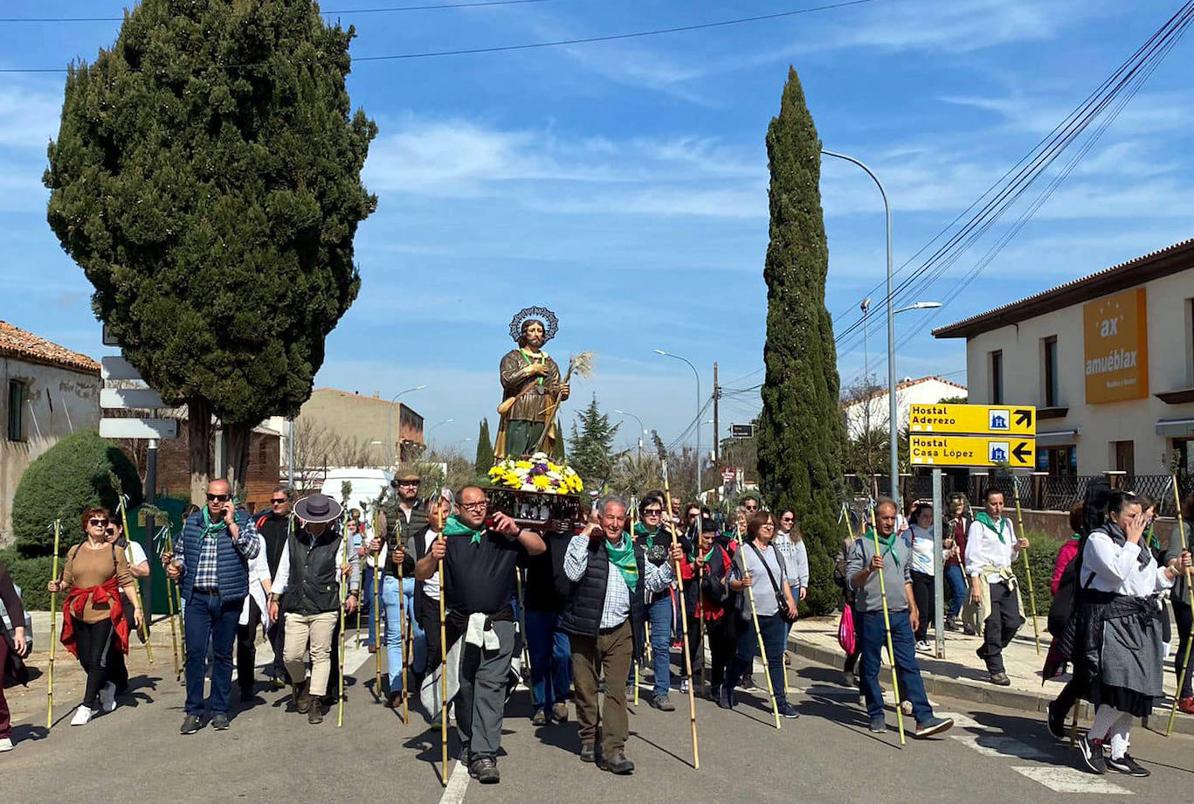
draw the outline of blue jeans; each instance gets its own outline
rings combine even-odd
[[[961,567],[956,564],[947,564],[945,568],[945,576],[950,592],[950,597],[946,610],[948,616],[955,617],[959,614],[964,604],[969,587]]]
[[[534,708],[548,710],[553,704],[566,702],[571,683],[571,648],[569,635],[559,629],[560,614],[529,609],[525,611],[526,636],[532,683],[532,698]]]
[[[924,724],[933,718],[933,713],[927,699],[916,658],[914,638],[908,611],[890,611],[891,633],[895,664],[897,668],[900,698],[911,702],[916,723]],[[874,612],[856,612],[858,629],[861,637],[860,682],[866,701],[868,714],[872,720],[883,716],[883,699],[879,679],[882,652],[887,644],[882,611]]]
[[[426,645],[424,633],[413,615],[413,598],[415,582],[413,578],[404,578],[402,594],[400,592],[397,578],[387,575],[384,579],[382,590],[382,599],[387,624],[386,645],[389,685],[390,695],[402,691],[403,646],[400,614],[402,605],[406,607],[405,622],[412,638],[412,650],[411,665],[412,669],[424,668],[426,659]]]
[[[764,648],[766,652],[767,668],[777,705],[786,704],[786,696],[784,690],[784,667],[783,660],[790,626],[777,614],[758,617],[759,629],[762,635]],[[737,686],[743,676],[751,670],[754,658],[758,651],[758,639],[752,622],[747,622],[739,634],[737,641],[736,654],[732,662],[727,685],[731,690]],[[738,616],[734,614],[726,616]]]
[[[647,606],[647,618],[651,631],[650,641],[654,676],[653,692],[655,696],[667,696],[671,687],[670,652],[673,628],[673,608],[670,594],[666,594]]]
[[[219,596],[194,592],[188,603],[184,629],[186,653],[186,695],[185,710],[188,715],[202,715],[204,708],[204,683],[209,639],[212,653],[211,690],[209,703],[211,714],[222,713],[227,715],[233,667],[233,647],[244,600],[237,600],[221,603]]]

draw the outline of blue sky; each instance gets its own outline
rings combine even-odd
[[[357,233],[363,292],[332,335],[317,384],[388,396],[420,383],[429,388],[406,398],[435,428],[432,441],[472,451],[480,417],[496,418],[496,363],[508,347],[508,318],[523,305],[548,305],[562,320],[552,352],[596,351],[596,376],[575,384],[573,411],[594,392],[605,410],[629,409],[670,440],[693,420],[696,394],[691,370],[652,351],[661,347],[696,362],[707,395],[715,359],[725,387],[744,388],[760,383],[767,295],[761,272],[767,239],[765,130],[778,102],[789,63],[798,69],[824,145],[863,158],[883,177],[894,205],[896,265],[912,255],[1035,144],[1179,6],[1177,0],[1126,3],[1100,0],[877,0],[868,4],[758,23],[634,40],[484,55],[357,63],[349,82],[352,99],[380,125],[364,175],[380,206]],[[1193,41],[1180,44],[1060,190],[973,284],[940,314],[914,312],[897,318],[902,338],[914,332],[897,357],[900,376],[940,373],[964,383],[964,347],[959,341],[933,342],[929,329],[1191,236],[1194,118],[1188,81]],[[89,303],[90,287],[45,224],[45,144],[57,131],[62,75],[4,74],[0,79],[0,274],[6,290],[0,317],[92,356],[103,353]],[[357,57],[569,39],[698,23],[821,5],[813,1],[549,0],[501,7],[340,15],[359,29],[352,51]],[[830,248],[828,309],[845,323],[858,302],[883,276],[882,213],[873,184],[850,164],[825,163],[822,190]],[[0,24],[0,67],[56,67],[112,44],[118,22]],[[120,16],[119,1],[5,0],[3,17]],[[985,244],[963,257],[923,298],[943,299],[986,250]],[[721,423],[745,421],[760,408],[755,393],[725,400]],[[859,376],[864,359],[860,344],[838,354],[844,385]],[[883,372],[884,331],[878,319],[870,334],[871,370]],[[328,0],[325,9],[417,5],[393,0]],[[630,419],[618,443],[631,444],[636,424]]]

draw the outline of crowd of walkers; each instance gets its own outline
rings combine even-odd
[[[284,487],[272,493],[270,511],[254,519],[235,505],[228,482],[216,479],[207,488],[206,505],[189,513],[173,550],[160,556],[167,574],[179,587],[184,616],[186,699],[181,734],[230,728],[234,664],[242,707],[258,701],[255,656],[260,633],[274,650],[266,679],[275,690],[289,689],[289,708],[316,725],[341,694],[337,656],[347,615],[368,606],[368,647],[387,656],[386,683],[376,692],[389,707],[408,706],[418,689],[426,719],[436,721],[448,711],[437,691],[446,685],[469,772],[482,783],[496,782],[505,704],[524,666],[535,728],[566,722],[574,700],[583,760],[615,774],[632,773],[635,764],[626,756],[627,714],[643,690],[649,707],[674,712],[672,693],[706,696],[724,710],[734,708],[741,689],[766,691],[776,720],[799,717],[787,694],[788,638],[809,585],[809,561],[795,510],[769,511],[751,497],[723,523],[699,503],[677,509],[662,491],[631,502],[610,496],[597,501],[584,525],[528,528],[491,508],[486,490],[473,486],[421,496],[417,475],[401,475],[394,483],[393,505],[369,521],[319,493],[294,502]],[[1163,544],[1153,531],[1155,505],[1145,497],[1094,482],[1069,516],[1074,536],[1060,550],[1053,575],[1046,677],[1072,674],[1047,714],[1048,731],[1065,739],[1065,720],[1079,699],[1094,704],[1094,723],[1078,743],[1083,763],[1094,773],[1149,774],[1129,753],[1131,722],[1148,714],[1162,693],[1163,659],[1174,646],[1180,675],[1193,621],[1187,590],[1194,494],[1182,506],[1186,525]],[[916,654],[928,652],[935,578],[934,509],[922,500],[902,512],[892,500],[878,500],[837,557],[835,580],[842,589],[846,684],[857,689],[873,732],[887,732],[881,673],[886,650],[914,738],[936,736],[954,725],[933,712],[922,682]],[[149,576],[148,558],[106,509],[89,507],[80,517],[85,538],[67,552],[61,575],[47,586],[64,597],[61,640],[85,671],[85,690],[70,722],[76,727],[113,710],[130,685],[123,657],[144,619],[134,578]],[[941,523],[946,628],[976,635],[991,684],[1010,685],[1002,654],[1026,619],[1013,565],[1029,543],[1004,513],[1004,493],[992,485],[975,513],[963,495],[950,495]],[[0,643],[0,666],[26,653],[23,613],[6,572],[0,568],[0,596],[15,627]],[[7,707],[0,690],[0,750],[12,749]],[[1190,673],[1186,667],[1178,706],[1194,715]],[[764,685],[751,678],[756,659],[762,659]]]

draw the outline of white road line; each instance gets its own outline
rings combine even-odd
[[[1054,792],[1070,794],[1093,794],[1134,795],[1132,791],[1114,784],[1099,776],[1072,768],[1037,766],[1013,766],[1012,770],[1047,787]]]
[[[440,804],[460,804],[464,799],[470,779],[467,769],[463,762],[457,761],[451,774],[448,783],[440,800]]]

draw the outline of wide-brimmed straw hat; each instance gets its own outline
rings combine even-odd
[[[306,522],[313,523],[326,523],[338,520],[342,513],[342,506],[333,499],[325,495],[317,493],[299,500],[294,506],[295,515]]]

